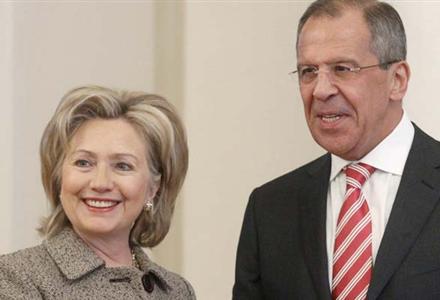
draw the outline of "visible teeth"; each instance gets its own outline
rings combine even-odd
[[[339,120],[341,117],[338,115],[326,115],[321,117],[323,121],[329,122],[333,122]]]
[[[85,200],[86,204],[92,207],[103,208],[114,206],[116,203],[114,201],[96,200]]]

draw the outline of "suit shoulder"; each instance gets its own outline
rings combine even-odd
[[[8,254],[0,255],[0,299],[42,299],[37,287],[34,284],[33,279],[40,274],[41,268],[47,260],[48,255],[41,245],[34,247],[21,250]]]
[[[296,188],[302,185],[306,181],[308,177],[313,175],[322,170],[326,167],[330,167],[330,162],[331,156],[327,153],[312,161],[272,180],[256,188],[253,192],[281,192],[284,190],[291,190]]]
[[[47,260],[48,256],[47,252],[41,244],[37,246],[31,247],[7,254],[0,255],[0,268],[9,268],[18,270],[22,268],[29,270],[30,267],[37,265],[37,266],[43,261]]]
[[[413,124],[415,131],[414,139],[413,144],[417,146],[419,145],[423,147],[429,146],[438,149],[440,149],[440,143],[438,140],[426,133],[415,124],[413,122]]]

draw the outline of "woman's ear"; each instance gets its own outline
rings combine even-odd
[[[391,66],[393,69],[391,84],[390,99],[394,101],[401,101],[405,95],[407,90],[408,84],[410,77],[410,67],[406,61],[401,61],[396,63]]]
[[[156,197],[156,195],[158,192],[160,185],[161,181],[160,178],[156,180],[152,180],[152,181],[147,197],[152,200]]]

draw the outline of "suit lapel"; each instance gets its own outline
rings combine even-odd
[[[331,167],[331,156],[328,154],[313,163],[308,170],[309,177],[299,195],[301,212],[300,217],[300,229],[305,260],[319,299],[331,299],[328,277],[328,268],[326,246],[326,202],[330,171]]]
[[[439,199],[440,179],[440,172],[435,168],[439,166],[440,160],[438,147],[434,147],[434,141],[415,126],[415,134],[413,144],[410,151],[392,210],[378,252],[373,272],[372,280],[367,297],[369,299],[377,299],[381,292],[400,265],[416,240],[419,233],[423,227]]]

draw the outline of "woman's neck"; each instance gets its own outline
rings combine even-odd
[[[104,236],[95,236],[88,234],[83,233],[78,231],[74,229],[75,231],[80,237],[100,258],[104,260],[106,267],[111,267],[132,266],[133,264],[132,256],[128,237],[120,237],[118,238],[114,236],[108,237]]]

